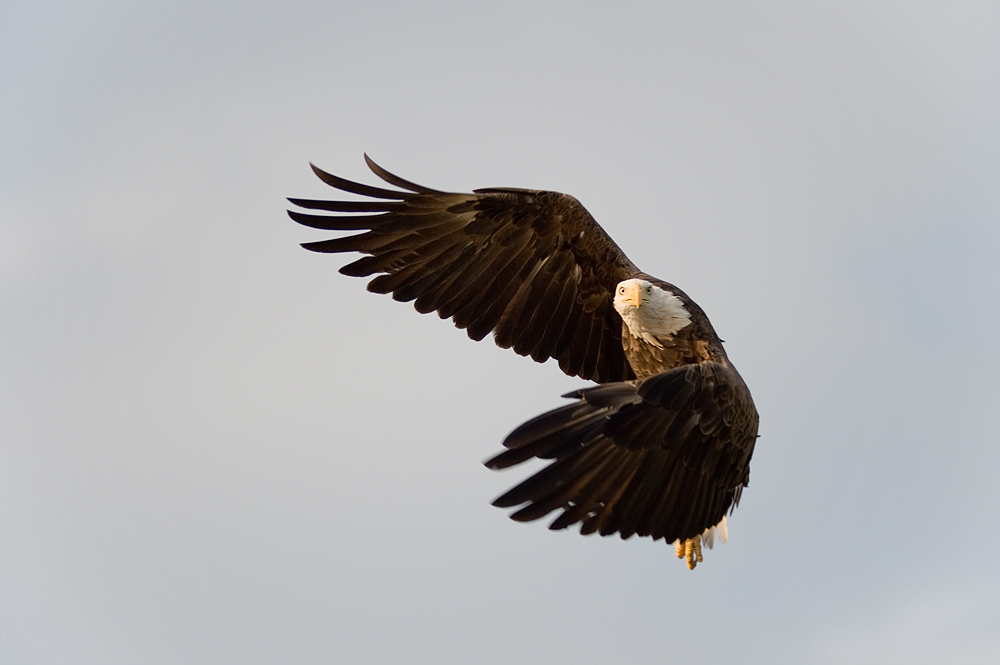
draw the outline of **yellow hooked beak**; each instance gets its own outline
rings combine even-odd
[[[630,304],[638,309],[642,302],[642,289],[639,283],[632,283],[624,286],[625,292],[621,299],[623,303]]]

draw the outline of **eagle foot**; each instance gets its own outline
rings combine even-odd
[[[697,537],[681,541],[676,541],[675,549],[677,557],[681,559],[685,559],[689,570],[693,570],[697,564],[703,561],[701,549],[701,539],[698,535]]]

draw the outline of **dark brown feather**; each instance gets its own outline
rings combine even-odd
[[[720,521],[725,512],[732,508],[745,475],[756,437],[756,412],[735,415],[733,419],[746,421],[748,427],[728,432],[725,440],[716,439],[720,429],[711,427],[707,434],[699,425],[704,414],[746,410],[749,394],[740,376],[729,366],[712,362],[678,367],[640,381],[608,384],[594,390],[594,405],[588,401],[588,390],[578,391],[575,404],[538,416],[513,432],[504,444],[513,448],[486,463],[495,469],[558,451],[555,461],[499,498],[497,505],[512,507],[525,503],[515,514],[518,521],[528,521],[561,509],[551,528],[562,528],[581,522],[581,532],[608,535],[617,531],[624,539],[634,534],[670,541],[695,537]],[[616,396],[610,401],[600,399],[603,394]],[[736,483],[726,479],[740,477]]]
[[[634,376],[624,353],[612,303],[614,288],[620,281],[640,273],[575,198],[554,192],[492,188],[469,194],[448,193],[418,185],[386,171],[366,157],[369,168],[383,180],[406,191],[394,191],[353,182],[313,167],[316,174],[329,186],[370,200],[344,201],[293,198],[289,201],[301,208],[328,211],[330,216],[290,211],[291,218],[305,225],[326,230],[367,231],[361,234],[305,244],[305,248],[321,252],[360,252],[370,255],[346,265],[341,271],[352,276],[377,275],[368,288],[413,301],[420,312],[437,311],[477,340],[494,331],[498,344],[539,361],[554,357],[565,372],[597,381],[629,380]],[[567,322],[569,315],[578,318],[576,326]]]

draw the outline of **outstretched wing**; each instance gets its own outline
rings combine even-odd
[[[494,501],[494,505],[504,508],[528,503],[510,516],[517,521],[531,521],[561,508],[562,512],[549,527],[556,530],[581,522],[581,533],[620,534],[623,539],[636,534],[670,542],[692,538],[717,525],[738,502],[741,490],[749,481],[749,464],[757,434],[758,416],[749,391],[734,368],[713,361],[679,367],[638,382],[620,382],[571,393],[579,401],[542,415],[520,426],[503,443],[509,449],[485,463],[496,470],[536,457],[556,460]]]
[[[415,301],[415,308],[422,313],[437,311],[441,318],[450,318],[475,341],[492,332],[498,345],[541,362],[555,357],[564,373],[601,383],[635,378],[621,347],[621,321],[612,305],[616,284],[640,272],[574,197],[554,192],[491,188],[464,194],[440,192],[400,179],[364,156],[373,173],[403,191],[385,189],[352,182],[312,167],[317,176],[334,188],[370,198],[362,201],[289,200],[298,207],[339,213],[320,215],[289,211],[293,220],[316,229],[364,232],[302,245],[316,252],[357,252],[368,255],[343,267],[340,272],[353,276],[379,275],[368,283],[369,291],[391,294],[396,301]]]

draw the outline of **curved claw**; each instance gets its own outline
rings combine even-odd
[[[675,546],[675,551],[678,558],[686,560],[689,570],[693,570],[697,564],[703,561],[701,546],[701,537],[697,536],[693,538],[682,541],[676,541]]]

